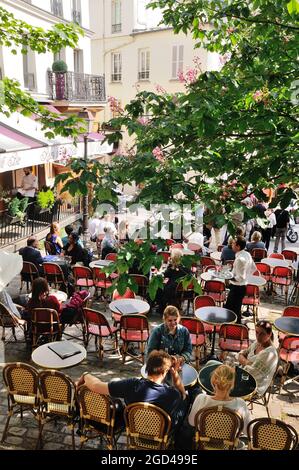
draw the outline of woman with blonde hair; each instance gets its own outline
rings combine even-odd
[[[174,305],[178,306],[178,302],[176,296],[176,290],[180,279],[186,276],[192,274],[190,269],[186,267],[181,264],[182,251],[178,249],[173,249],[170,256],[168,266],[164,274],[164,289],[159,291],[156,299],[159,306],[159,312],[163,313],[166,306],[169,305]]]
[[[250,421],[250,415],[245,401],[241,398],[236,397],[234,398],[229,395],[234,386],[235,378],[235,368],[225,364],[221,364],[211,373],[211,384],[215,394],[211,396],[205,394],[201,394],[197,396],[193,404],[188,420],[190,425],[194,427],[195,425],[195,417],[198,411],[205,408],[221,405],[239,413],[242,417],[244,421],[243,431],[246,432],[248,422]]]
[[[147,354],[150,354],[154,350],[163,350],[167,352],[171,355],[175,355],[181,365],[186,362],[190,361],[192,353],[192,348],[190,335],[188,330],[180,324],[180,314],[178,309],[174,305],[170,305],[165,308],[163,315],[163,323],[160,325],[154,328],[150,335],[147,348]]]
[[[251,242],[247,243],[246,248],[247,251],[251,253],[253,249],[258,248],[265,249],[265,245],[263,241],[261,241],[262,238],[262,234],[258,231],[254,231],[251,237]]]
[[[53,222],[50,227],[50,232],[48,233],[45,240],[51,243],[53,248],[53,253],[51,254],[60,255],[61,253],[63,248],[63,244],[59,233],[60,231],[60,227],[58,223],[59,222]],[[55,254],[54,252],[55,249]]]

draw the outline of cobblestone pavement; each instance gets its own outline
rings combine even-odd
[[[140,376],[140,364],[134,360],[129,360],[123,365],[119,357],[114,354],[106,353],[101,364],[94,348],[94,344],[91,340],[88,349],[87,358],[78,366],[62,370],[75,380],[86,370],[105,381],[113,379]],[[10,424],[9,431],[6,441],[0,445],[0,449],[7,450],[31,450],[35,449],[38,433],[37,422],[31,414],[24,413],[24,417],[21,421],[20,416],[12,417]],[[292,425],[299,432],[299,398],[298,394],[299,386],[293,382],[282,389],[279,395],[276,390],[271,396],[269,408],[271,416],[282,420]],[[53,423],[46,424],[44,432],[44,450],[71,450],[71,433],[64,422]],[[0,341],[0,364],[1,370],[7,362],[24,362],[34,365],[31,360],[31,355],[24,343],[16,342],[5,344]],[[272,304],[263,292],[259,312],[259,317],[274,321],[281,313],[284,307],[283,303],[277,299]],[[7,404],[6,393],[1,374],[0,385],[0,435],[2,434],[7,414]],[[267,416],[266,411],[262,405],[254,405],[252,412],[252,418]],[[9,287],[10,294],[17,295],[20,283],[19,276],[17,276]],[[149,319],[151,327],[160,323],[162,318],[154,312],[150,312]],[[90,441],[85,445],[85,449],[101,449],[99,440]],[[104,310],[104,305],[94,302],[93,307],[104,312],[107,318],[111,320],[109,309]],[[245,320],[250,330],[251,339],[255,338],[253,324],[250,318]],[[118,441],[118,449],[125,449],[125,437],[123,434]],[[67,327],[66,332],[78,334],[76,327]],[[76,449],[80,444],[80,438],[76,434]],[[277,332],[275,332],[275,342],[277,346]]]

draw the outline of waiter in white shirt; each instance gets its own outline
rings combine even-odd
[[[225,305],[223,306],[226,308],[233,311],[237,316],[237,323],[241,324],[241,309],[243,298],[246,292],[247,278],[250,275],[257,269],[249,252],[245,251],[246,241],[244,237],[237,237],[232,244],[232,248],[235,253],[235,260],[233,266],[233,277],[230,282],[230,291]]]
[[[22,180],[21,188],[18,189],[17,197],[21,199],[24,197],[28,197],[31,203],[34,199],[35,193],[38,188],[38,183],[37,178],[36,176],[32,174],[32,170],[29,166],[29,168],[25,168],[23,169],[24,173],[24,176]]]

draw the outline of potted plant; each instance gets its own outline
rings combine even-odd
[[[19,222],[23,225],[25,223],[26,211],[28,204],[29,199],[26,197],[22,199],[19,199],[16,197],[9,202],[6,215],[8,219],[10,224],[16,223]]]
[[[37,211],[40,213],[44,212],[49,211],[51,210],[55,203],[55,196],[52,190],[50,189],[45,189],[47,190],[40,191],[38,192],[37,197],[37,206],[39,210]]]
[[[62,60],[59,60],[52,63],[52,71],[54,72],[55,76],[55,82],[56,98],[57,100],[61,100],[66,99],[65,92],[65,86],[66,82],[65,78],[65,74],[68,70],[67,64]]]

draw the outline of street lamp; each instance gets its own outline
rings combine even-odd
[[[84,159],[87,164],[88,158],[88,136],[92,129],[92,123],[93,121],[91,113],[88,112],[87,108],[83,108],[78,114],[77,116],[85,121],[85,131],[83,135],[84,145]],[[83,198],[83,239],[85,243],[88,241],[88,192]]]

